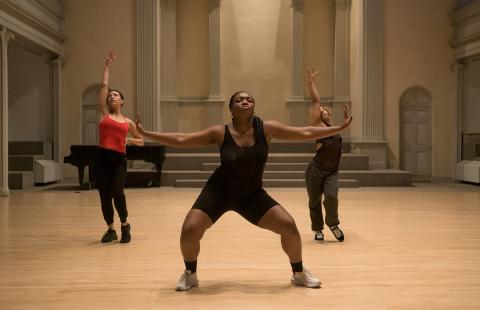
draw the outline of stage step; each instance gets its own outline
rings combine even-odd
[[[25,189],[30,188],[34,186],[34,172],[32,171],[9,171],[8,176],[8,183],[9,189]]]
[[[160,186],[161,181],[158,176],[156,170],[146,169],[127,169],[127,177],[125,187],[135,188],[140,187],[156,187]]]
[[[263,179],[263,186],[267,188],[277,187],[277,188],[300,187],[305,187],[305,179]],[[175,181],[175,187],[183,187],[200,188],[204,186],[207,180],[193,180],[183,179]],[[358,187],[358,180],[350,180],[346,179],[344,180],[339,180],[339,187],[344,188],[354,188]]]
[[[220,157],[218,153],[167,153],[163,168],[165,170],[199,170],[212,171],[220,164]],[[267,166],[271,164],[304,164],[305,168],[299,169],[304,171],[307,163],[311,161],[314,156],[314,153],[270,153],[267,162]],[[369,160],[368,155],[347,153],[343,153],[340,165],[340,169],[345,170],[367,170],[369,166]],[[272,165],[277,167],[282,165]]]
[[[35,161],[44,159],[44,155],[9,155],[9,160],[8,165],[9,171],[33,171],[34,169]]]

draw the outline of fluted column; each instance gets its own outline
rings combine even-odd
[[[379,140],[383,140],[383,70],[383,0],[365,0],[364,11],[364,56],[363,73],[364,77],[363,94],[364,98],[363,103],[363,126],[362,135],[364,139],[374,141]]]
[[[384,139],[383,124],[383,23],[384,14],[383,5],[383,0],[360,0],[357,13],[359,30],[359,41],[356,61],[359,69],[357,84],[358,90],[358,101],[354,101],[355,118],[362,123],[357,125],[355,134],[352,131],[352,151],[358,153],[369,154],[370,168],[387,168],[386,158],[387,144]]]
[[[340,101],[350,101],[350,18],[351,0],[335,0],[335,40],[334,63],[334,99]]]
[[[344,105],[351,106],[350,89],[350,40],[351,0],[335,0],[335,27],[334,60],[334,97],[331,101],[332,115],[332,120],[334,124],[340,124],[343,120],[343,109]],[[350,130],[348,129],[342,133],[345,142],[350,140]]]
[[[159,34],[160,28],[160,4],[159,0],[144,0],[140,1],[136,1],[137,29],[137,110],[141,113],[143,124],[146,129],[155,131],[160,130],[161,126],[160,103],[160,68]]]
[[[161,89],[161,108],[162,130],[165,131],[178,131],[179,107],[179,102],[176,93],[176,68],[177,64],[176,55],[176,0],[161,0],[161,4],[160,49],[161,67],[160,65]]]
[[[0,32],[1,40],[1,49],[0,76],[1,80],[0,85],[1,110],[0,141],[0,164],[0,196],[6,196],[9,194],[8,179],[8,45],[10,40],[14,38],[13,34],[11,33],[4,27]]]
[[[53,65],[53,92],[54,114],[54,142],[53,159],[61,164],[63,161],[63,146],[62,142],[63,140],[62,136],[61,123],[61,117],[62,113],[61,106],[61,83],[62,79],[61,72],[63,62],[61,57],[57,57],[52,61]]]
[[[223,114],[224,100],[221,99],[220,94],[220,0],[209,0],[209,96],[207,101],[206,99],[206,125],[210,125],[222,123],[223,119]]]
[[[289,113],[289,124],[296,126],[305,126],[308,122],[308,118],[309,102],[305,101],[304,90],[304,76],[303,53],[303,18],[304,0],[291,0],[292,14],[292,80],[291,93],[290,97],[287,101],[287,106]]]

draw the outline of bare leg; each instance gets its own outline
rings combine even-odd
[[[262,228],[267,229],[275,233],[280,234],[281,238],[281,244],[284,251],[287,255],[291,263],[297,263],[302,261],[302,251],[301,238],[297,227],[293,218],[281,205],[277,205],[269,210],[259,221],[257,225]]]
[[[186,216],[182,228],[180,243],[182,254],[185,261],[195,261],[199,255],[200,249],[200,242],[206,230],[211,227],[213,223],[208,216],[204,212],[197,209],[191,209]]]

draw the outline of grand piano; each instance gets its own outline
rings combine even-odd
[[[91,189],[94,186],[93,167],[96,157],[97,145],[70,145],[70,155],[64,157],[64,162],[69,163],[77,167],[78,171],[79,181],[80,186]],[[142,146],[127,145],[126,152],[127,160],[143,160],[155,164],[156,168],[156,172],[152,174],[144,174],[145,181],[146,185],[158,187],[161,183],[161,174],[162,166],[165,160],[165,146],[154,144],[146,144]],[[88,166],[89,178],[88,182],[84,183],[84,168]],[[127,186],[129,182],[129,174],[127,171]]]

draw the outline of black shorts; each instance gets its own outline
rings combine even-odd
[[[203,189],[192,208],[200,210],[207,214],[213,223],[214,223],[226,212],[231,210],[236,212],[256,226],[258,222],[268,210],[277,205],[280,204],[271,198],[262,187],[252,193],[241,197],[233,197],[229,195],[218,186],[210,183],[208,183]]]

